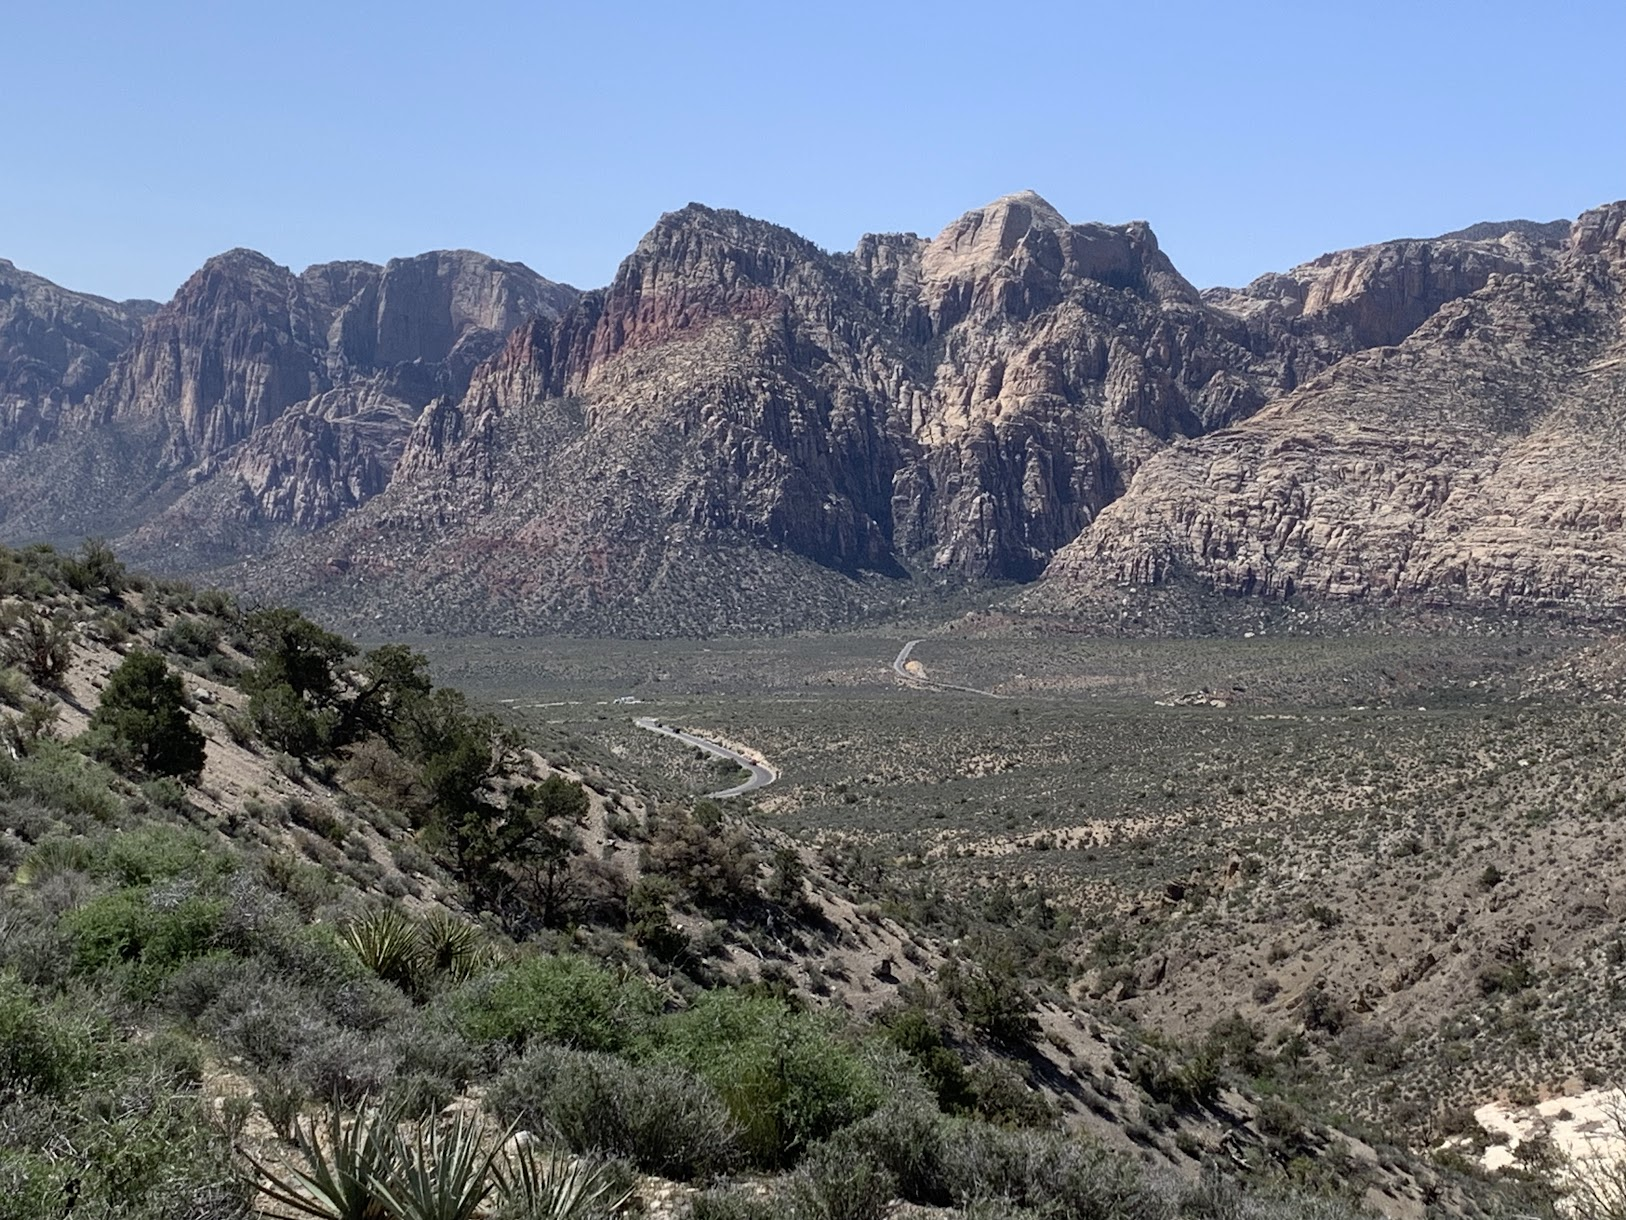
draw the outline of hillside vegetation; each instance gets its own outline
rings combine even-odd
[[[397,644],[364,651],[294,612],[130,574],[103,545],[0,554],[0,1217],[234,1217],[253,1213],[385,1217],[661,1215],[870,1219],[911,1209],[983,1217],[1345,1216],[1371,1205],[1395,1215],[1528,1213],[1551,1205],[1539,1182],[1489,1181],[1457,1162],[1433,1164],[1372,1132],[1347,1131],[1274,1095],[1306,1069],[1290,1047],[1262,1046],[1242,1022],[1177,1040],[1073,1002],[1064,985],[1075,916],[1026,883],[902,892],[861,844],[812,842],[617,769],[614,750],[529,738],[526,727],[432,682],[426,658]]]

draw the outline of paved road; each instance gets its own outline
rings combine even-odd
[[[650,717],[634,718],[634,724],[638,727],[670,737],[717,757],[729,759],[750,772],[750,778],[742,784],[728,789],[704,794],[708,798],[724,798],[742,795],[773,783],[778,777],[776,773],[739,752],[703,737],[673,729]]]
[[[924,639],[915,639],[904,644],[891,666],[896,674],[908,682],[921,686],[942,690],[956,691],[994,698],[1005,698],[1006,696],[996,692],[936,681],[925,677],[923,672],[911,672],[908,668],[912,653],[916,646],[924,642]]]

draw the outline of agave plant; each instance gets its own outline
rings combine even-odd
[[[277,1172],[248,1156],[260,1179],[260,1189],[267,1197],[299,1214],[325,1220],[395,1220],[395,1216],[378,1186],[395,1175],[401,1148],[392,1115],[370,1108],[348,1122],[336,1107],[319,1126],[317,1120],[293,1122],[294,1141],[309,1169],[300,1169],[286,1163]]]
[[[615,1213],[631,1198],[631,1190],[617,1190],[614,1174],[608,1166],[562,1156],[556,1150],[541,1154],[531,1142],[514,1143],[505,1159],[494,1166],[500,1193],[508,1207],[527,1220],[582,1220]]]
[[[408,990],[416,984],[422,967],[422,949],[414,925],[397,911],[385,908],[352,922],[343,929],[341,936],[365,966],[380,978]]]
[[[461,1114],[449,1122],[431,1122],[415,1126],[410,1141],[395,1133],[394,1172],[374,1185],[394,1220],[472,1220],[497,1186],[492,1167],[504,1138],[490,1138],[487,1126],[478,1119]]]

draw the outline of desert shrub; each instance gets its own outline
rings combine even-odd
[[[574,1051],[555,1046],[533,1046],[495,1082],[489,1095],[492,1106],[503,1119],[555,1132],[573,1151],[625,1157],[645,1172],[686,1181],[707,1178],[731,1168],[739,1159],[738,1131],[726,1107],[709,1084],[693,1073],[669,1064],[636,1065],[603,1053]]]
[[[906,1200],[922,1205],[941,1206],[949,1202],[946,1158],[949,1152],[948,1125],[943,1115],[923,1098],[907,1096],[890,1100],[880,1109],[830,1137],[825,1146],[850,1149],[861,1153],[889,1175],[897,1192]]]
[[[356,1030],[313,1026],[292,1054],[289,1071],[309,1095],[352,1108],[368,1097],[381,1097],[396,1080],[401,1058],[388,1038],[367,1035]]]
[[[1130,1061],[1129,1078],[1156,1101],[1180,1108],[1199,1107],[1211,1104],[1217,1097],[1222,1081],[1222,1056],[1214,1043],[1207,1043],[1189,1052],[1166,1053],[1157,1047],[1146,1047]]]
[[[949,962],[940,973],[939,983],[944,995],[957,1007],[969,1025],[980,1034],[999,1044],[1014,1048],[1027,1046],[1037,1026],[1032,1015],[1033,1001],[1021,979],[1012,969]]]
[[[75,968],[84,973],[111,971],[121,975],[126,990],[138,997],[151,997],[168,977],[185,962],[212,951],[223,905],[219,900],[197,896],[179,897],[159,888],[137,887],[101,896],[64,916],[62,922],[71,939]]]
[[[1334,994],[1317,986],[1306,993],[1300,1010],[1301,1023],[1306,1031],[1336,1035],[1346,1027],[1351,1019],[1351,1014],[1347,1003]]]
[[[942,1029],[930,1015],[918,1007],[909,1006],[896,1009],[883,1015],[880,1027],[882,1034],[890,1043],[909,1056],[916,1068],[932,1089],[942,1110],[949,1113],[961,1113],[974,1108],[976,1099],[969,1076],[959,1055],[946,1043]]]
[[[692,1198],[687,1220],[782,1220],[786,1213],[783,1202],[775,1196],[749,1187],[734,1186],[703,1191]]]
[[[218,651],[221,640],[221,630],[217,622],[206,619],[190,617],[178,617],[160,632],[155,640],[156,646],[164,652],[195,659],[202,659]]]
[[[29,797],[81,826],[89,822],[110,822],[120,814],[121,803],[112,790],[114,777],[106,768],[86,758],[62,743],[51,739],[42,739],[25,757],[13,760],[0,753],[0,794]]]
[[[39,1004],[28,989],[13,975],[0,973],[0,1102],[20,1093],[56,1094],[70,1089],[90,1073],[96,1063],[96,1049],[89,1030],[83,1022],[69,1018],[59,1010]]]
[[[673,963],[687,956],[692,952],[688,936],[672,922],[669,904],[676,895],[676,887],[666,877],[642,876],[630,887],[626,902],[626,923],[628,931],[638,943],[659,961]]]
[[[1049,1215],[1081,1218],[1161,1215],[1160,1201],[1146,1188],[1134,1163],[1078,1136],[1034,1131],[1012,1131],[978,1122],[959,1122],[951,1127],[947,1160],[949,1193],[961,1207],[994,1200]]]
[[[399,1057],[396,1077],[384,1094],[385,1105],[397,1105],[407,1114],[425,1114],[441,1110],[465,1087],[481,1065],[475,1049],[456,1031],[426,1020],[407,1017],[391,1023],[386,1032]]]
[[[337,725],[337,714],[330,709],[314,709],[302,695],[285,682],[258,688],[251,697],[248,711],[257,735],[269,745],[295,758],[307,758],[326,751],[332,745]]]
[[[75,632],[65,617],[46,617],[29,607],[18,613],[0,614],[0,660],[21,668],[38,686],[55,687],[66,673],[71,663]]]
[[[1531,986],[1535,980],[1535,973],[1522,958],[1515,958],[1509,961],[1494,962],[1483,967],[1478,973],[1477,981],[1480,992],[1486,996],[1498,993],[1515,994]]]
[[[1258,1182],[1241,1183],[1209,1168],[1194,1182],[1184,1184],[1175,1192],[1171,1202],[1178,1215],[1196,1220],[1355,1220],[1370,1213],[1346,1199]],[[1509,1208],[1507,1214],[1514,1214],[1525,1209]]]
[[[71,1109],[40,1108],[38,1132],[12,1143],[0,1160],[0,1217],[34,1220],[42,1216],[116,1216],[123,1220],[176,1220],[179,1216],[231,1220],[249,1215],[250,1190],[233,1162],[229,1141],[205,1114],[202,1100],[194,1093],[177,1093],[132,1079],[125,1082],[117,1098],[92,1098]],[[74,1149],[71,1157],[59,1154],[63,1146]]]
[[[15,878],[20,884],[35,885],[65,873],[88,871],[97,859],[97,853],[89,842],[81,838],[50,837],[40,841],[28,851],[21,861]]]
[[[701,801],[691,813],[669,813],[653,818],[650,838],[641,855],[645,872],[669,879],[690,902],[703,910],[729,910],[757,897],[756,872],[759,859],[751,847],[749,836],[740,828],[728,828],[714,802]]]
[[[255,1070],[268,1071],[285,1067],[299,1050],[326,1024],[325,1016],[302,989],[254,964],[239,972],[205,973],[202,962],[191,964],[172,979],[178,1003],[197,1010],[196,1027],[229,1054],[242,1056]]]
[[[897,1186],[894,1178],[870,1151],[853,1141],[826,1142],[813,1148],[791,1179],[788,1190],[796,1216],[814,1220],[881,1220]]]
[[[318,626],[291,608],[279,607],[255,611],[246,617],[245,626],[253,643],[257,664],[250,683],[255,689],[263,691],[285,686],[300,698],[309,698],[315,707],[324,707],[334,698],[338,681],[338,667],[357,650],[349,641]]]
[[[186,877],[201,879],[218,874],[230,865],[227,859],[212,852],[197,832],[157,824],[148,824],[132,830],[112,835],[107,841],[93,870],[99,875],[111,877],[124,886],[140,886],[167,878]]]
[[[77,554],[63,559],[61,566],[62,575],[70,588],[80,593],[98,592],[116,599],[126,587],[128,580],[125,567],[104,539],[91,537],[84,540]]]
[[[583,1050],[615,1050],[627,1047],[659,1009],[658,996],[639,979],[619,976],[580,957],[563,955],[528,958],[492,976],[473,981],[456,999],[463,1030],[470,1038],[484,1042],[502,1042],[518,1049],[531,1042],[553,1043]]]
[[[1038,1127],[1052,1125],[1056,1117],[1053,1107],[1044,1094],[1030,1086],[1026,1068],[1001,1059],[987,1059],[976,1064],[968,1074],[968,1083],[973,1096],[975,1112],[988,1120],[1005,1125]]]
[[[684,1064],[713,1083],[741,1127],[743,1147],[755,1164],[777,1169],[793,1163],[809,1146],[874,1111],[884,1098],[874,1070],[855,1046],[844,1039],[831,1021],[820,1015],[795,1011],[777,999],[716,991],[701,997],[692,1009],[664,1020],[658,1030],[658,1055]]]

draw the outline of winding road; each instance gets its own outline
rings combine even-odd
[[[905,643],[891,665],[896,674],[907,682],[928,688],[969,693],[991,698],[1006,698],[1006,696],[996,692],[928,679],[918,661],[911,661],[911,655],[916,646],[923,643],[924,639],[915,639]],[[914,671],[908,667],[912,664],[917,667]]]
[[[637,717],[633,722],[637,727],[667,736],[704,751],[713,756],[730,760],[750,772],[750,778],[742,784],[723,790],[704,794],[706,798],[716,799],[740,796],[773,783],[778,777],[776,772],[738,751],[703,737],[666,726],[651,717]]]

